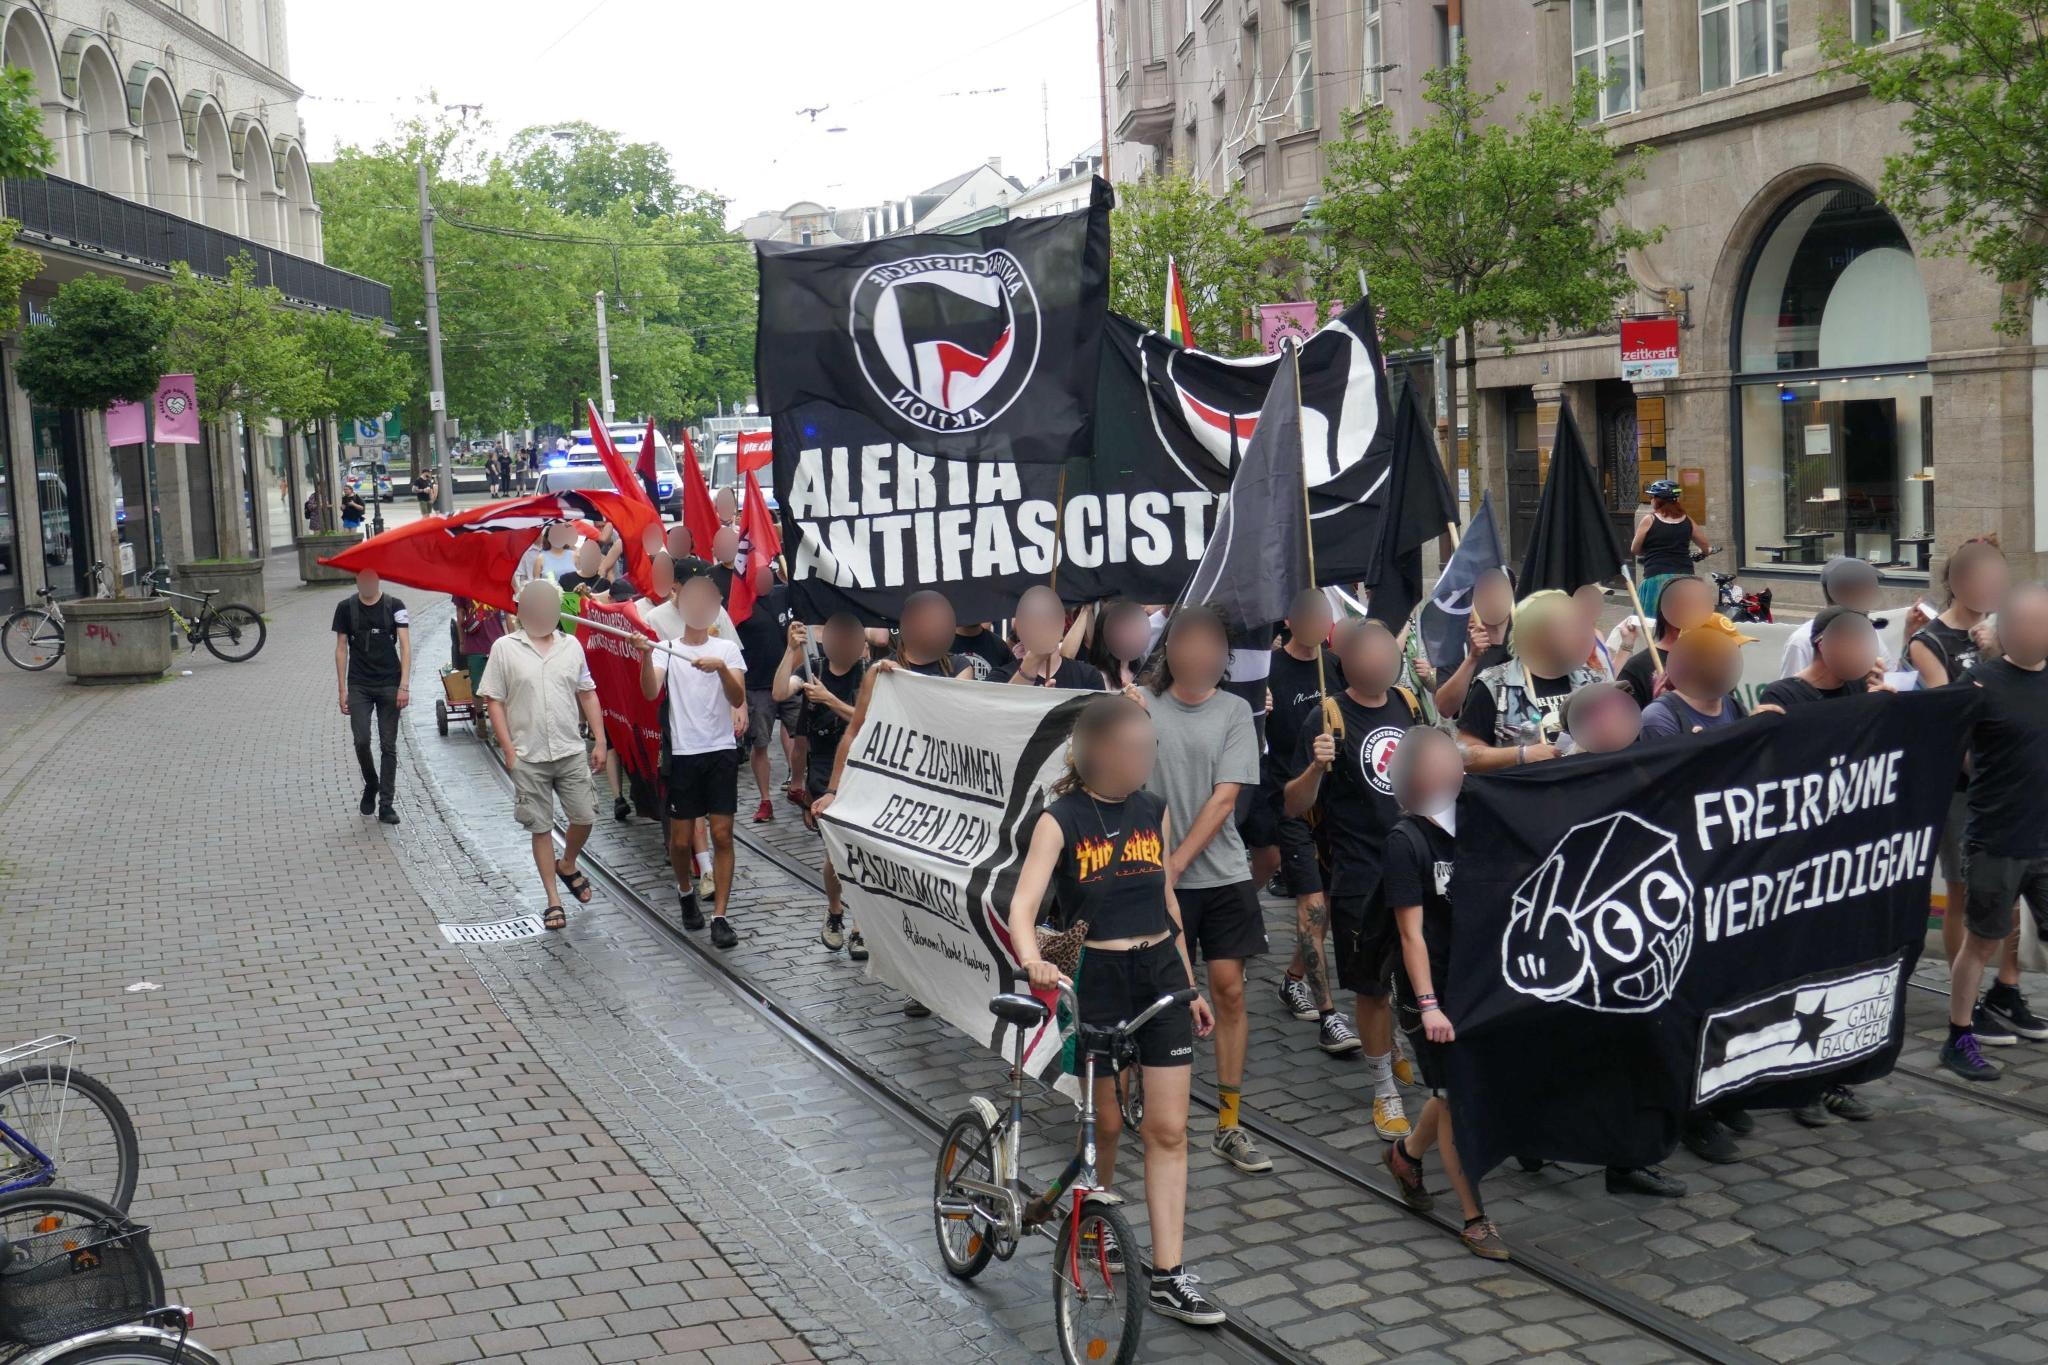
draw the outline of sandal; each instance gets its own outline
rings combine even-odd
[[[559,931],[566,928],[567,920],[565,908],[558,904],[550,904],[546,909],[543,918],[544,929],[552,931]]]
[[[587,903],[591,900],[592,890],[588,877],[581,872],[564,872],[558,860],[556,867],[557,876],[575,899],[580,903]]]

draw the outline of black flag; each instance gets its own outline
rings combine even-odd
[[[1089,210],[1062,215],[1022,219],[966,234],[918,234],[821,248],[758,242],[760,280],[756,357],[757,389],[763,411],[779,416],[807,403],[824,403],[861,416],[896,440],[930,456],[1053,464],[1091,453],[1099,355],[1107,306],[1110,188],[1098,178]]]
[[[1422,548],[1458,522],[1456,501],[1443,470],[1436,443],[1415,398],[1415,387],[1405,386],[1394,413],[1388,488],[1378,529],[1378,543],[1373,558],[1373,573],[1362,580],[1370,590],[1369,614],[1398,632],[1422,597]]]
[[[1605,582],[1621,573],[1623,556],[1586,452],[1568,407],[1561,406],[1548,469],[1517,590],[1520,597],[1547,588],[1571,593],[1584,584]]]
[[[1181,600],[1187,604],[1206,604],[1217,611],[1232,631],[1258,631],[1284,618],[1295,593],[1312,584],[1304,477],[1300,379],[1295,347],[1290,344],[1281,358],[1241,462],[1222,501],[1206,549]]]
[[[1471,519],[1455,552],[1445,565],[1431,597],[1420,613],[1419,627],[1424,648],[1431,665],[1441,671],[1455,670],[1467,655],[1468,625],[1473,608],[1473,589],[1485,573],[1501,571],[1506,565],[1506,553],[1499,534],[1488,490]]]

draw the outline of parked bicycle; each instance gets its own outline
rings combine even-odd
[[[1046,1005],[1028,995],[1000,995],[990,1002],[991,1013],[1014,1028],[1016,1044],[1006,1115],[981,1095],[948,1127],[935,1172],[934,1221],[941,1256],[950,1274],[971,1280],[994,1258],[1009,1261],[1027,1232],[1055,1239],[1054,1314],[1062,1360],[1068,1365],[1129,1364],[1138,1350],[1143,1314],[1141,1288],[1123,1260],[1137,1243],[1115,1197],[1097,1185],[1094,1086],[1099,1061],[1114,1066],[1131,1052],[1135,1033],[1164,1009],[1187,1006],[1199,992],[1191,987],[1156,1000],[1133,1019],[1110,1029],[1070,1023],[1060,1035],[1075,1040],[1082,1066],[1079,1138],[1074,1157],[1041,1195],[1029,1195],[1017,1167],[1024,1124],[1024,1058],[1029,1039],[1049,1017]],[[1079,1006],[1071,985],[1058,987],[1065,1017],[1078,1022]],[[1059,1201],[1072,1195],[1064,1215]]]
[[[15,666],[27,671],[40,671],[48,668],[63,657],[65,640],[63,612],[55,592],[46,585],[36,590],[41,605],[26,606],[11,613],[0,624],[0,651]],[[104,564],[96,561],[89,568],[89,580],[94,597],[109,596]]]
[[[135,1191],[139,1172],[139,1146],[135,1128],[123,1105],[107,1086],[73,1066],[78,1040],[72,1035],[54,1034],[0,1052],[0,1195],[59,1184],[125,1211]]]
[[[267,633],[262,617],[255,609],[239,603],[215,604],[219,589],[203,589],[197,594],[176,592],[169,588],[171,576],[167,570],[155,570],[144,579],[145,594],[149,597],[198,604],[198,609],[189,618],[171,605],[173,644],[180,629],[184,630],[190,650],[196,653],[201,644],[222,661],[239,662],[253,657],[264,645]]]

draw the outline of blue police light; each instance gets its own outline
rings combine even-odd
[[[664,497],[668,496],[673,490],[673,485],[667,481],[658,481],[657,485],[660,495]]]
[[[549,457],[548,464],[549,469],[556,469],[565,468],[569,462],[565,457],[558,455]]]
[[[804,437],[808,440],[817,438],[817,430],[814,424],[806,424],[803,430]]]

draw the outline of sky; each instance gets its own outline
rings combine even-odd
[[[665,146],[680,180],[729,198],[732,220],[806,199],[848,208],[901,197],[999,156],[1005,171],[1029,186],[1046,170],[1048,141],[1056,165],[1098,140],[1095,0],[560,0],[296,0],[287,16],[292,80],[307,92],[300,106],[314,160],[328,159],[341,144],[370,145],[425,102],[479,104],[502,144],[521,128],[579,119]]]

